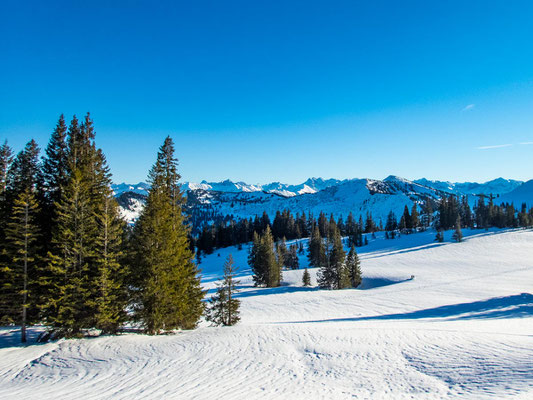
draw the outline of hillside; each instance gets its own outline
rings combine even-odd
[[[264,185],[250,185],[243,182],[233,182],[228,180],[217,183],[203,181],[199,184],[185,182],[182,186],[187,193],[189,210],[194,210],[195,215],[204,214],[213,217],[231,215],[235,218],[247,218],[267,212],[272,219],[277,211],[287,209],[294,213],[310,212],[317,214],[321,212],[346,217],[351,211],[357,219],[360,215],[365,219],[367,212],[371,212],[375,220],[385,222],[387,215],[391,210],[399,217],[405,206],[411,207],[425,198],[438,199],[445,194],[468,195],[470,203],[473,207],[479,194],[502,196],[512,192],[517,192],[511,197],[506,197],[520,204],[525,201],[533,203],[533,191],[523,188],[528,183],[500,178],[484,183],[455,183],[435,181],[424,179],[413,181],[391,175],[383,180],[363,179],[338,180],[334,179],[311,178],[299,185],[289,185],[276,182]],[[133,223],[142,208],[143,195],[147,194],[148,185],[140,183],[135,185],[120,184],[113,187],[123,209],[122,213],[127,221]]]
[[[524,399],[533,397],[533,261],[531,257],[533,234],[532,230],[467,232],[464,243],[433,243],[434,231],[409,235],[391,241],[379,237],[361,250],[364,283],[360,289],[330,291],[301,287],[301,270],[285,272],[282,288],[266,289],[253,287],[245,262],[247,249],[228,248],[203,259],[204,286],[212,295],[225,256],[231,251],[240,267],[242,322],[235,327],[213,328],[203,323],[197,330],[156,337],[133,334],[82,340],[67,340],[41,345],[13,347],[14,335],[7,327],[0,334],[0,398],[44,399],[164,398],[211,399],[274,399],[347,398],[441,399]],[[307,259],[303,255],[300,260],[304,267]]]

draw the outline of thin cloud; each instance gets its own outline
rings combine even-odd
[[[481,150],[494,149],[499,148],[510,147],[513,145],[511,144],[500,144],[502,145],[497,145],[481,146],[476,148],[476,149]]]
[[[475,108],[475,104],[469,104],[465,106],[462,110],[462,112],[470,111],[471,110]]]

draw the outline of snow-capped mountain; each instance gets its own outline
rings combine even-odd
[[[365,218],[367,211],[371,213],[376,221],[385,221],[387,215],[391,210],[398,216],[402,213],[405,206],[411,207],[425,198],[438,199],[445,194],[469,195],[472,206],[480,194],[492,194],[499,198],[495,202],[514,202],[516,207],[525,202],[533,206],[533,181],[523,183],[519,181],[500,178],[484,183],[455,183],[422,179],[414,181],[391,175],[383,180],[367,179],[354,179],[346,180],[311,178],[298,185],[292,185],[275,182],[263,185],[254,185],[228,180],[217,182],[184,183],[182,187],[187,193],[187,204],[190,211],[197,215],[209,215],[214,218],[231,215],[235,218],[247,218],[267,212],[272,219],[277,211],[287,209],[294,213],[309,212],[316,214],[321,212],[346,217],[351,211],[357,218],[360,214]],[[112,186],[123,210],[122,215],[129,223],[133,223],[141,211],[149,185],[142,182],[136,185],[119,184]]]
[[[467,182],[463,183],[454,183],[446,181],[432,181],[424,178],[416,180],[414,182],[431,188],[458,195],[478,195],[482,194],[489,195],[491,194],[495,196],[504,194],[512,191],[524,183],[522,181],[500,178],[495,179],[484,183]]]

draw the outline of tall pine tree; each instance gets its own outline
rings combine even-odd
[[[202,299],[205,294],[201,289],[197,268],[193,261],[194,255],[190,249],[188,237],[188,229],[182,213],[183,199],[178,182],[177,161],[174,157],[174,144],[168,136],[159,150],[156,162],[150,172],[149,179],[151,186],[145,207],[134,228],[132,244],[134,255],[131,267],[133,271],[133,282],[137,290],[135,315],[143,324],[148,333],[156,334],[164,330],[195,328],[203,311]]]

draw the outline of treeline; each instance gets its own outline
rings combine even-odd
[[[437,200],[427,197],[410,208],[406,206],[399,219],[394,212],[390,210],[384,225],[381,219],[377,224],[371,213],[367,213],[365,220],[361,214],[356,221],[351,212],[345,221],[341,215],[336,221],[332,215],[328,218],[322,211],[317,218],[311,213],[297,213],[293,215],[289,210],[277,211],[273,223],[266,212],[253,218],[235,220],[230,217],[210,225],[204,224],[202,230],[192,239],[199,258],[203,254],[210,254],[217,248],[239,245],[253,241],[254,234],[262,235],[268,227],[275,242],[282,240],[291,240],[311,237],[313,226],[317,226],[322,237],[327,239],[334,223],[342,236],[347,237],[350,243],[357,247],[364,245],[366,240],[364,234],[385,231],[386,239],[393,239],[400,233],[406,234],[431,227],[440,230],[454,229],[459,221],[460,227],[486,229],[492,227],[505,228],[528,227],[533,226],[533,208],[528,209],[524,203],[518,212],[512,204],[504,203],[496,206],[494,196],[479,195],[473,210],[470,206],[468,196],[449,195]]]
[[[22,340],[26,341],[25,332],[27,324],[46,324],[54,337],[82,336],[87,329],[96,328],[105,333],[114,333],[128,320],[136,322],[151,334],[170,329],[195,327],[203,311],[203,294],[188,236],[189,232],[182,213],[183,198],[178,185],[179,178],[172,140],[167,138],[157,154],[157,159],[149,175],[151,186],[146,206],[133,230],[128,230],[120,215],[111,187],[111,175],[103,152],[96,146],[93,122],[88,113],[81,123],[75,116],[68,127],[62,115],[59,120],[42,157],[36,142],[32,140],[15,156],[6,142],[0,148],[0,317],[2,324],[16,323],[22,325]]]
[[[365,222],[361,215],[357,221],[351,212],[345,222],[342,217],[335,220],[332,214],[329,218],[322,211],[317,218],[311,213],[305,213],[293,215],[289,210],[277,211],[273,223],[266,212],[259,216],[247,219],[223,221],[212,225],[205,225],[199,235],[193,239],[198,254],[210,254],[217,248],[232,246],[249,242],[253,240],[255,234],[262,235],[269,229],[274,241],[299,239],[310,237],[314,226],[318,227],[321,236],[327,239],[334,230],[333,226],[340,231],[341,235],[349,238],[350,243],[360,247],[365,244],[363,233],[373,233],[383,229],[381,225],[376,225],[371,214],[367,213]]]

